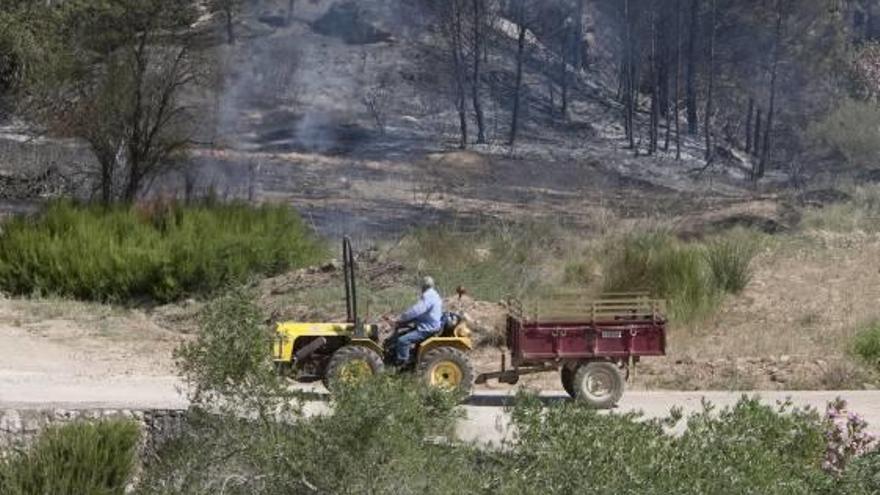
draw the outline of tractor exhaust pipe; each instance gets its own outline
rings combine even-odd
[[[318,337],[307,344],[295,353],[294,357],[294,361],[298,362],[305,359],[324,345],[328,340],[324,337]]]

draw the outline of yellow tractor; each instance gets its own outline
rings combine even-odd
[[[395,327],[391,336],[381,340],[378,325],[364,323],[358,316],[355,259],[350,239],[346,237],[343,241],[343,261],[347,318],[346,322],[330,323],[283,322],[277,324],[272,356],[277,366],[298,379],[310,376],[320,378],[328,390],[333,391],[339,383],[357,381],[381,373],[385,368],[394,366],[396,339],[415,328],[405,322]],[[438,334],[425,340],[413,350],[414,361],[399,368],[400,371],[417,373],[427,384],[468,393],[474,383],[475,375],[467,353],[472,349],[471,332],[461,314],[455,313],[444,313],[442,329]]]

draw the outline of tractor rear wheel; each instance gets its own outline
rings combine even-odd
[[[624,379],[618,366],[610,362],[595,361],[582,364],[578,367],[573,379],[574,395],[577,400],[582,401],[595,408],[606,409],[613,407],[621,399],[624,389]]]
[[[475,377],[473,368],[467,355],[459,349],[447,346],[431,349],[423,356],[419,363],[418,370],[425,383],[431,386],[452,390],[456,390],[468,394],[472,388]]]
[[[356,383],[369,378],[382,372],[383,368],[383,363],[379,354],[368,348],[355,345],[348,345],[337,350],[332,356],[327,364],[323,378],[323,383],[329,391],[334,392],[338,385]]]

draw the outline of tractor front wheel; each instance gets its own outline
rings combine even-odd
[[[383,364],[380,355],[369,348],[352,345],[348,345],[339,349],[333,354],[328,363],[323,378],[323,383],[329,391],[334,392],[338,385],[357,383],[382,372]]]
[[[440,347],[429,350],[419,362],[419,372],[425,383],[431,386],[451,390],[458,390],[468,395],[473,385],[475,377],[473,368],[467,355],[460,350],[452,347]]]
[[[606,409],[613,407],[620,399],[624,391],[624,379],[618,366],[611,362],[595,361],[581,364],[574,374],[573,380],[574,396],[577,400],[582,401],[595,408]]]

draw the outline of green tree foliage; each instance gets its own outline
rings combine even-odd
[[[57,135],[79,138],[90,144],[99,165],[94,174],[101,198],[106,204],[116,199],[133,200],[153,178],[177,163],[190,142],[192,116],[180,99],[182,92],[198,81],[201,64],[191,49],[188,28],[195,17],[195,4],[171,0],[71,0],[57,3],[18,3],[0,17],[0,24],[9,28],[5,35],[0,34],[0,86],[15,89],[23,111]]]
[[[203,312],[200,332],[197,339],[182,346],[175,353],[179,370],[190,386],[191,401],[198,407],[222,406],[242,410],[255,410],[264,418],[279,407],[289,397],[273,364],[269,350],[272,342],[273,329],[267,326],[251,295],[243,289],[234,289],[211,302]]]

